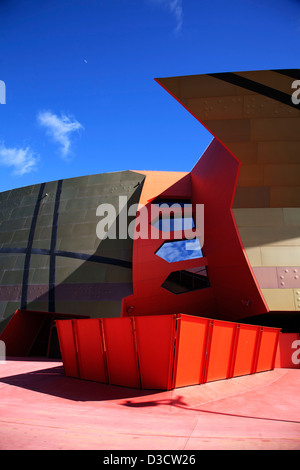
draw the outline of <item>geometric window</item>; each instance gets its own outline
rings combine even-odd
[[[178,217],[170,218],[172,217],[166,218],[168,217],[164,218],[161,218],[155,222],[152,222],[152,225],[156,228],[163,232],[172,232],[177,231],[188,230],[192,229],[196,226],[192,217]]]
[[[195,238],[190,240],[183,240],[167,242],[163,243],[155,254],[168,262],[175,262],[203,257],[203,255],[200,244],[199,239]]]
[[[167,278],[161,286],[165,289],[175,294],[179,294],[210,287],[209,278],[208,280],[207,270],[205,266],[184,270],[172,272]]]

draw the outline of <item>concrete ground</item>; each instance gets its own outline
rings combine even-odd
[[[300,369],[276,369],[272,371],[163,392],[137,390],[91,382],[65,377],[62,362],[26,358],[9,360],[0,365],[0,450],[149,450],[300,450]]]

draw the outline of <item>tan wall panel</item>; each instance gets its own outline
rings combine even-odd
[[[257,143],[255,142],[229,142],[231,143],[227,143],[227,146],[230,151],[240,160],[242,164],[250,164],[257,163]]]
[[[279,227],[274,230],[274,227],[240,227],[239,231],[243,244],[245,248],[249,246],[300,246],[300,227]]]
[[[238,120],[234,119],[229,121],[225,120],[213,121],[208,120],[205,122],[208,127],[220,140],[226,144],[226,142],[242,142],[250,140],[250,121],[242,119]]]
[[[261,289],[263,295],[270,310],[277,311],[292,311],[296,310],[294,298],[294,294],[293,289]]]
[[[256,187],[244,186],[240,186],[238,185],[236,189],[233,205],[234,208],[269,208],[270,202],[270,188],[265,186]]]
[[[284,140],[299,141],[299,137],[300,121],[298,118],[266,118],[264,119],[255,119],[251,120],[251,140],[258,141],[265,141],[269,140],[280,141]]]
[[[266,118],[275,117],[273,118],[282,117],[299,117],[299,112],[298,110],[279,102],[276,100],[266,97],[262,95],[256,95],[254,96],[244,96],[244,114],[246,118]]]
[[[200,77],[192,76],[180,77],[179,96],[180,97],[185,99],[190,98],[210,97],[223,96],[232,96],[236,95],[236,87],[231,84],[210,76],[206,75],[201,75]],[[162,79],[161,82],[165,87],[167,83],[166,79]],[[170,90],[172,93],[176,86],[176,82],[175,85],[172,84]],[[170,80],[169,84],[173,83],[171,78]],[[177,89],[178,91],[178,84]]]
[[[190,99],[186,100],[186,104],[193,114],[197,115],[198,118],[202,120],[236,119],[242,119],[244,115],[243,97],[233,96],[221,96],[219,97],[214,97],[198,98]]]
[[[256,267],[262,266],[261,248],[259,247],[248,247],[250,248],[246,248],[245,251],[251,266]]]
[[[238,181],[238,185],[241,186],[263,186],[264,182],[264,169],[263,165],[255,165],[243,164],[241,167],[239,176]]]
[[[287,141],[267,141],[263,142],[257,142],[257,158],[259,163],[300,163],[300,142],[298,141],[293,142]]]
[[[299,185],[300,181],[300,163],[298,164],[274,164],[276,165],[269,164],[264,165],[264,184],[272,186],[295,186]]]
[[[279,247],[261,247],[261,251],[262,263],[263,266],[300,266],[300,246],[287,247],[283,247],[277,246]]]
[[[270,187],[270,207],[300,207],[300,185],[298,186],[294,186],[292,187],[286,186]]]
[[[294,289],[294,296],[295,306],[296,310],[300,311],[300,289]]]
[[[278,227],[284,225],[283,212],[283,208],[240,208],[242,209],[234,208],[233,213],[238,227],[254,227],[252,226],[261,227],[267,226]]]
[[[300,208],[283,208],[283,212],[284,220],[285,225],[298,226],[300,227]]]

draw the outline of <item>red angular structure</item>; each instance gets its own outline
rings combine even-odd
[[[65,373],[67,376],[82,379],[134,388],[166,390],[240,376],[274,369],[275,360],[280,329],[255,326],[185,315],[160,315],[158,316],[141,316],[116,319],[56,320]]]

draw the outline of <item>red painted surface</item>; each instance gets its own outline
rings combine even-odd
[[[233,370],[233,376],[239,376],[243,375],[250,374],[254,371],[254,367],[255,351],[257,346],[259,329],[255,326],[249,325],[245,325],[241,324],[237,330],[237,337],[235,357],[235,362]]]
[[[45,320],[50,317],[52,323],[55,318],[66,318],[70,317],[66,314],[54,312],[56,313],[41,311],[18,309],[12,317],[0,336],[0,340],[6,344],[6,352],[7,356],[14,356],[16,357],[27,356]],[[83,315],[73,315],[73,318],[83,318]]]
[[[175,329],[177,320],[175,315],[160,316],[138,317],[134,319],[135,326],[140,369],[142,389],[161,389],[168,390],[172,388],[172,379],[174,351],[175,337]]]
[[[105,450],[105,456],[109,450],[131,450],[149,450],[149,454],[153,454],[153,449],[179,451],[184,455],[186,451],[203,450],[300,450],[300,403],[299,398],[300,370],[280,369],[226,380],[161,392],[146,391],[120,387],[65,377],[61,361],[39,360],[27,360],[10,359],[0,366],[0,450]],[[96,453],[95,464],[103,463]],[[32,453],[28,457],[28,464],[32,466]],[[54,453],[56,460],[52,462],[57,466],[57,457]]]
[[[205,318],[192,317],[183,315],[178,323],[177,340],[176,363],[174,373],[173,388],[203,383],[206,355],[208,332],[210,324],[210,320]]]
[[[278,346],[278,342],[280,330],[278,329],[261,327],[261,337],[260,341],[258,358],[256,368],[256,372],[260,372],[265,370],[274,368],[276,352]]]
[[[102,337],[102,326],[98,319],[91,319],[89,320],[82,320],[79,322],[73,322],[75,342],[76,346],[77,360],[79,373],[79,377],[83,379],[102,382],[106,382],[106,376],[105,363],[103,358],[104,352]]]
[[[105,345],[105,351],[107,363],[107,370],[108,374],[106,382],[112,384],[125,386],[135,388],[140,388],[140,382],[138,368],[137,354],[132,332],[132,322],[131,318],[107,318],[102,320]]]
[[[98,381],[111,384],[145,389],[169,390],[173,388],[231,378],[237,375],[248,374],[273,369],[278,338],[280,330],[266,327],[243,325],[236,323],[177,314],[179,315],[144,316],[108,319],[76,320],[58,320],[57,324],[63,359],[67,376]]]
[[[148,219],[148,227],[151,227],[151,202],[157,197],[171,199],[175,196],[180,199],[191,199],[193,207],[194,220],[196,204],[204,204],[204,235],[203,258],[169,263],[155,254],[165,240],[158,228],[155,237],[136,238],[133,243],[133,294],[122,301],[122,316],[152,315],[184,312],[185,314],[236,321],[268,311],[267,307],[243,247],[231,209],[237,181],[240,163],[219,141],[214,139],[191,172],[184,176],[178,174],[177,178],[172,174],[172,183],[168,188],[164,173],[154,172],[147,172],[140,200],[140,212],[146,211]],[[210,288],[179,294],[174,294],[162,288],[162,284],[171,272],[206,265],[211,286]],[[141,228],[137,222],[136,236]],[[170,239],[175,235],[171,234]]]
[[[211,338],[208,347],[208,361],[205,373],[204,382],[208,382],[228,378],[230,377],[230,369],[233,350],[236,326],[234,323],[219,321],[214,321],[211,330]]]
[[[77,356],[77,350],[72,320],[65,320],[56,322],[61,354],[66,376],[75,377],[80,377]]]
[[[280,333],[278,346],[276,354],[275,363],[275,367],[286,368],[300,368],[300,333]]]

